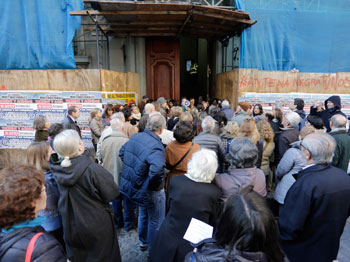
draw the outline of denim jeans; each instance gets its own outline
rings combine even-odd
[[[117,227],[120,228],[125,227],[123,228],[127,231],[133,228],[134,226],[135,213],[134,212],[135,208],[135,204],[131,201],[125,196],[121,194],[118,197],[112,201],[112,207],[117,221]],[[123,212],[123,208],[124,210],[124,215]]]
[[[165,193],[163,189],[159,191],[151,191],[151,205],[147,207],[139,207],[138,229],[139,239],[142,245],[148,244],[148,250],[150,250],[151,246],[155,239],[159,229],[165,217]]]

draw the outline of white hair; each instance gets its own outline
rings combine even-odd
[[[314,133],[309,135],[308,135],[302,140],[301,145],[303,147],[310,152],[313,161],[317,164],[327,164],[331,163],[336,145],[336,143],[333,137],[327,134],[320,134]]]
[[[217,122],[210,116],[206,116],[203,120],[201,125],[204,132],[214,133],[215,128],[215,124]]]
[[[111,119],[115,119],[115,118],[119,119],[124,122],[125,122],[125,117],[123,112],[116,112],[118,113],[114,113],[111,118]]]
[[[110,125],[112,129],[112,131],[118,131],[123,132],[124,123],[121,119],[117,118],[115,118],[110,121]]]
[[[155,106],[151,103],[147,103],[144,108],[145,114],[151,114],[154,110],[155,112]]]
[[[229,101],[225,99],[222,103],[222,106],[225,107],[229,107],[230,106]]]
[[[63,159],[62,163],[61,161],[61,166],[63,167],[67,167],[71,166],[71,163],[70,158],[77,156],[79,153],[79,146],[82,142],[81,138],[76,130],[68,129],[67,129],[56,135],[53,142],[53,146],[55,151],[61,159],[62,157]]]
[[[300,117],[298,113],[294,112],[288,112],[285,116],[286,120],[289,122],[289,126],[293,128],[297,126],[298,125],[300,121]]]
[[[216,154],[214,151],[206,149],[201,149],[193,154],[191,159],[188,163],[187,168],[187,172],[185,175],[192,180],[197,182],[210,183],[214,179],[216,171],[218,167],[218,163]]]
[[[347,123],[347,120],[345,116],[338,114],[334,115],[333,115],[330,121],[332,122],[332,125],[336,128],[345,128]]]

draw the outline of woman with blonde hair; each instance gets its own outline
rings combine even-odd
[[[263,153],[262,158],[261,169],[264,173],[266,178],[266,182],[268,191],[271,191],[272,189],[273,175],[272,171],[270,167],[270,163],[273,161],[275,144],[274,143],[274,133],[272,129],[270,124],[265,120],[262,120],[257,123],[257,128],[260,134],[260,136],[263,142]]]
[[[62,224],[62,220],[60,215],[58,211],[58,203],[60,195],[57,185],[52,172],[49,166],[49,162],[52,151],[51,146],[46,142],[32,142],[28,147],[26,151],[26,164],[33,166],[38,170],[45,173],[45,189],[47,197],[46,204],[46,208],[42,211],[39,212],[39,216],[45,217],[45,219],[42,226],[46,231],[51,233],[64,246]]]
[[[193,121],[193,117],[190,112],[185,111],[187,112],[182,112],[182,113],[179,118],[179,122],[183,122],[186,121],[191,123],[192,125]]]
[[[63,228],[68,257],[73,261],[101,261],[112,262],[121,260],[120,255],[116,229],[115,230],[113,212],[109,203],[118,196],[118,188],[114,181],[113,176],[106,169],[95,163],[90,158],[89,151],[85,149],[84,145],[77,132],[73,130],[65,130],[56,136],[53,143],[56,154],[52,155],[50,165],[59,188],[60,196],[58,207],[62,218]]]
[[[260,135],[257,129],[255,122],[252,118],[246,118],[248,119],[244,119],[239,129],[238,135],[237,137],[241,138],[245,137],[251,139],[252,142],[257,146],[258,150],[258,158],[256,163],[256,167],[259,168],[261,167],[263,151],[263,141],[264,140],[260,139]]]
[[[102,119],[101,120],[102,115],[101,110],[98,108],[96,108],[91,110],[89,120],[89,125],[91,133],[92,143],[96,152],[98,143],[102,133],[104,129],[104,125]]]
[[[237,123],[233,121],[230,121],[224,126],[222,134],[221,133],[220,137],[224,144],[225,148],[225,155],[227,159],[229,152],[229,147],[234,138],[236,138],[238,134],[239,128],[238,124]],[[227,161],[223,163],[223,171],[225,171],[227,170],[229,166],[229,162]]]
[[[167,129],[171,131],[173,130],[175,126],[179,121],[179,119],[181,115],[183,110],[182,109],[180,106],[175,106],[170,109],[170,118],[167,123]]]

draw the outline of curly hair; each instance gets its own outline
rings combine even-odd
[[[238,133],[238,137],[243,138],[241,137],[246,137],[251,139],[254,144],[256,144],[260,139],[260,135],[258,131],[254,120],[252,119],[245,119],[241,125]]]
[[[25,221],[30,220],[35,218],[35,205],[32,205],[34,201],[40,198],[45,181],[44,173],[36,169],[35,167],[26,165],[22,165],[5,168],[0,171],[0,228],[4,228],[8,229],[15,225]]]
[[[236,137],[237,136],[239,131],[239,127],[237,123],[234,121],[229,121],[224,128],[223,131],[224,134],[228,134],[234,137]]]
[[[265,120],[261,120],[256,124],[257,126],[258,131],[259,131],[261,138],[267,142],[272,142],[274,139],[274,134],[273,129],[272,129],[270,124]]]

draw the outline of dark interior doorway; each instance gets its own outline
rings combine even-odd
[[[211,71],[211,67],[210,44],[212,44],[205,39],[197,38],[180,37],[180,93],[181,97],[186,96],[188,99],[192,97],[199,98],[197,97],[202,96],[205,100],[209,94],[210,73],[208,79],[208,70]]]

